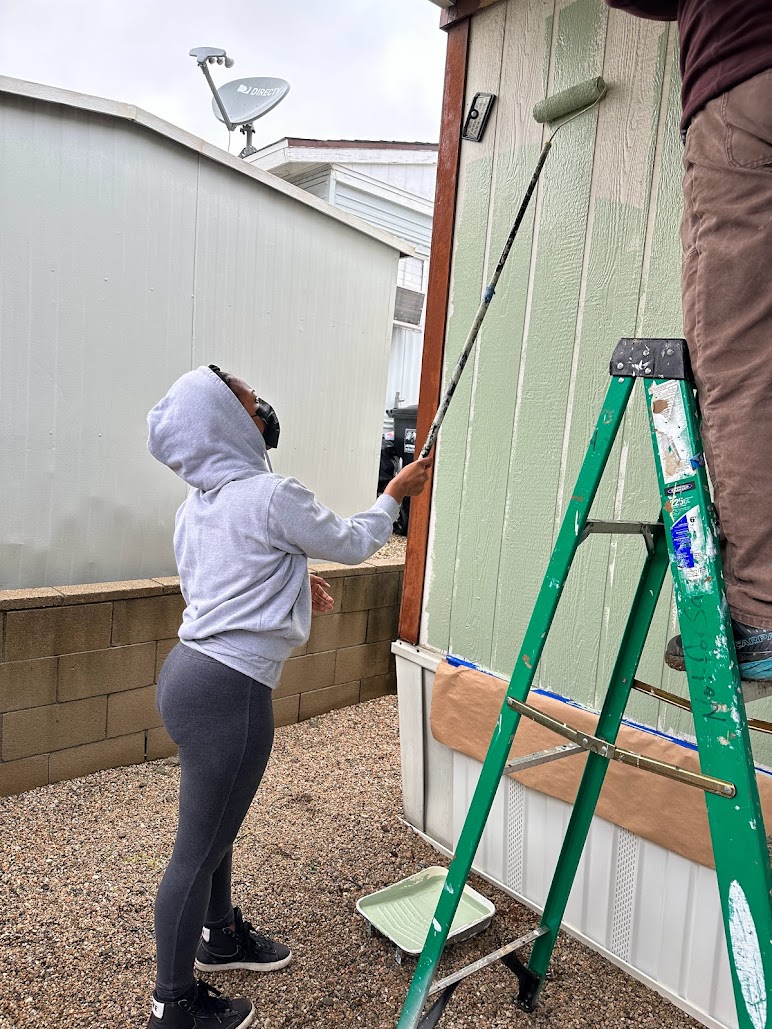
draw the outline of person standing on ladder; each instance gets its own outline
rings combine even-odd
[[[720,525],[721,554],[741,677],[746,680],[772,680],[772,321],[772,0],[606,0],[607,5],[647,19],[678,21],[682,90],[684,159],[682,241],[682,298],[684,325],[702,413],[702,432]],[[681,635],[669,641],[664,659],[671,668],[685,670]]]

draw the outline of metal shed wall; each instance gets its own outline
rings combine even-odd
[[[169,126],[153,132],[125,116],[113,116],[110,103],[89,99],[91,110],[35,98],[0,91],[0,437],[2,441],[0,587],[12,588],[134,578],[174,573],[171,539],[175,509],[185,496],[185,485],[146,453],[146,413],[180,374],[200,364],[216,363],[244,377],[275,405],[282,421],[282,440],[274,468],[303,480],[324,502],[346,516],[374,502],[399,253],[411,251],[394,238],[360,226],[283,182],[272,188],[263,173],[238,167],[231,158]]]

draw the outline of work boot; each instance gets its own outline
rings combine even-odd
[[[195,966],[198,971],[221,970],[244,970],[264,972],[281,969],[290,963],[292,956],[290,949],[281,943],[275,942],[257,932],[249,922],[244,920],[240,909],[236,907],[234,911],[235,928],[210,929],[205,926],[196,955]]]
[[[733,619],[731,620],[741,679],[747,682],[767,682],[772,686],[772,631],[753,627]],[[681,634],[670,640],[666,648],[665,661],[669,667],[681,671],[685,671],[685,663]]]
[[[153,994],[152,1012],[147,1029],[245,1029],[253,1023],[255,1011],[251,1002],[243,998],[231,999],[222,996],[217,989],[198,979],[187,994],[175,1001],[160,1001]]]

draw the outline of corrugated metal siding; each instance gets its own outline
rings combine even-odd
[[[454,366],[549,129],[535,124],[530,111],[536,101],[602,72],[610,92],[595,110],[575,120],[559,132],[480,335],[474,361],[469,363],[442,430],[438,449],[422,641],[509,676],[606,387],[609,355],[620,336],[677,336],[682,333],[680,282],[681,143],[679,138],[680,92],[675,26],[632,17],[597,0],[508,0],[480,11],[471,21],[466,105],[476,91],[492,91],[498,98],[482,143],[462,142],[446,352],[446,377]],[[538,683],[597,709],[605,689],[643,557],[642,543],[630,537],[596,537],[580,550],[540,666]],[[594,509],[595,518],[643,519],[653,517],[659,505],[645,410],[638,391],[616,445]],[[684,677],[663,669],[662,653],[674,627],[669,584],[656,615],[638,675],[651,684],[684,693]],[[692,734],[691,717],[650,698],[634,697],[627,712],[632,718],[669,732]],[[772,762],[772,746],[758,739],[756,760]],[[772,701],[764,701],[753,712],[769,719]]]
[[[353,162],[349,164],[341,161],[342,166],[358,171],[410,193],[433,201],[435,192],[437,155],[435,151],[430,159],[431,163],[414,164],[404,163],[367,163]]]
[[[690,861],[596,816],[592,824],[566,910],[564,924],[659,985],[694,1014],[705,1016],[730,1029],[738,1025],[715,870]],[[528,788],[513,780],[501,781],[475,860],[475,867],[521,897],[539,911],[543,909],[572,809],[571,805]],[[453,825],[451,849],[455,848],[479,777],[481,764],[459,753],[453,753]]]
[[[176,377],[197,364],[217,362],[251,380],[276,406],[282,420],[282,441],[275,468],[304,480],[327,503],[348,515],[374,500],[398,261],[397,251],[165,138],[116,119],[5,96],[0,101],[0,273],[4,285],[0,313],[0,428],[2,440],[0,583],[8,588],[133,578],[174,572],[171,542],[174,512],[184,496],[184,485],[146,453],[146,413]]]
[[[738,1025],[715,872],[595,816],[570,896],[563,924],[601,952],[653,986],[712,1029],[734,1029]],[[403,646],[397,657],[404,812],[407,821],[441,848],[454,853],[479,777],[482,764],[437,742],[431,737],[430,714],[435,662],[432,655]],[[500,783],[474,860],[474,869],[538,911],[543,909],[571,812],[571,806],[505,777]],[[549,982],[543,999],[548,1002]]]
[[[428,255],[431,242],[432,218],[381,197],[377,197],[338,180],[335,189],[335,206],[367,221],[390,231],[414,244],[419,253]]]
[[[395,325],[393,328],[386,403],[387,410],[394,406],[395,393],[399,392],[401,405],[413,405],[418,403],[423,335],[421,329],[411,329],[404,326]]]

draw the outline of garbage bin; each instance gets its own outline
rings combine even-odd
[[[402,460],[403,465],[409,463],[414,459],[416,446],[417,405],[412,405],[395,408],[388,412],[389,416],[393,418],[394,424],[394,444],[397,457]]]
[[[394,454],[401,461],[403,466],[413,461],[416,453],[416,443],[417,405],[409,405],[402,407],[397,407],[387,412],[394,422]],[[395,523],[395,532],[400,535],[407,535],[409,517],[410,497],[403,501],[398,519]]]

